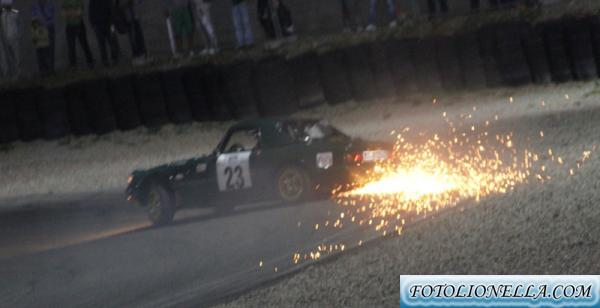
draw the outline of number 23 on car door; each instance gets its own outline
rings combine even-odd
[[[217,170],[218,186],[220,191],[230,191],[251,188],[252,184],[249,163],[251,151],[243,151],[245,152],[225,153],[218,156],[217,163]]]

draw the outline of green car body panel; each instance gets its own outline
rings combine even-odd
[[[129,199],[143,205],[149,189],[153,185],[161,185],[177,196],[178,206],[214,205],[219,203],[224,199],[250,201],[275,198],[276,177],[281,168],[294,165],[304,171],[311,180],[314,189],[326,191],[349,182],[351,170],[357,166],[347,160],[348,156],[366,149],[378,149],[391,150],[391,146],[384,143],[367,142],[349,137],[318,120],[272,119],[258,119],[240,122],[229,129],[217,147],[211,154],[158,166],[147,170],[137,170],[132,173],[126,192]],[[257,132],[258,144],[255,148],[237,152],[229,152],[226,145],[235,132]],[[221,166],[226,158],[231,157],[242,157],[245,161],[239,170],[235,168],[230,170]],[[321,138],[311,138],[302,131],[315,125],[328,132]],[[332,159],[330,165],[319,166],[318,157],[325,156],[325,163]]]

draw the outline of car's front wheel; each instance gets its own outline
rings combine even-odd
[[[176,211],[176,208],[174,195],[161,185],[155,185],[150,188],[146,201],[146,211],[149,219],[154,226],[160,226],[168,224],[172,222]]]
[[[301,169],[295,166],[287,166],[280,170],[277,176],[276,186],[279,197],[284,201],[293,203],[308,199],[313,193],[309,176]]]

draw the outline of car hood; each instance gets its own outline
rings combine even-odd
[[[180,173],[190,169],[195,169],[198,164],[207,163],[209,159],[210,155],[206,155],[202,156],[188,159],[180,160],[157,166],[149,169],[143,170],[135,170],[132,174],[133,176],[153,174],[165,174]]]

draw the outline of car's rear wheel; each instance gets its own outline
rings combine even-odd
[[[176,209],[175,200],[174,195],[161,185],[155,185],[150,188],[146,201],[146,210],[149,219],[154,226],[162,226],[171,223],[173,220]]]
[[[290,202],[296,202],[306,200],[313,193],[309,176],[301,169],[295,166],[288,166],[281,169],[278,174],[276,185],[278,195],[283,201]]]

